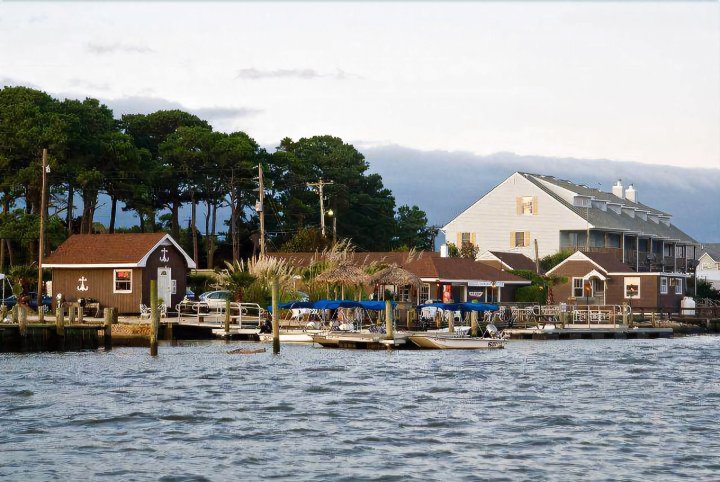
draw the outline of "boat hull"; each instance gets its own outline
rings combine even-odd
[[[458,337],[450,336],[427,335],[414,335],[409,337],[410,341],[421,348],[428,349],[500,349],[504,348],[505,342],[504,340],[489,338]]]

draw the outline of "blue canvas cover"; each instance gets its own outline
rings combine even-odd
[[[314,307],[312,302],[304,301],[292,301],[288,302],[277,305],[279,309],[287,309],[304,308],[308,308],[312,309]],[[272,313],[272,306],[268,306],[267,309],[268,312]]]
[[[327,310],[332,310],[340,308],[363,308],[363,306],[360,302],[349,300],[319,300],[312,303],[312,308],[316,309]]]
[[[367,310],[374,311],[385,311],[385,301],[373,301],[369,300],[367,301],[361,301],[362,306]],[[397,302],[391,301],[392,308],[394,309],[397,305]]]

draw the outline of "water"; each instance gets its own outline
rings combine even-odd
[[[720,337],[689,337],[663,340],[592,340],[510,343],[506,350],[482,352],[418,351],[371,352],[286,346],[281,354],[229,355],[229,349],[253,344],[212,342],[160,347],[160,357],[151,360],[146,349],[126,348],[95,352],[56,354],[1,354],[0,421],[0,480],[229,480],[268,478],[310,480],[466,480],[489,479],[516,480],[720,480]]]

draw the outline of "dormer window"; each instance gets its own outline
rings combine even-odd
[[[591,207],[592,200],[590,198],[582,196],[575,196],[574,201],[574,205],[579,207],[583,207],[587,208]]]
[[[643,220],[647,221],[647,214],[646,212],[637,210],[636,213],[637,217],[638,217]]]
[[[605,201],[599,200],[592,200],[592,206],[593,208],[597,208],[603,211],[607,211],[608,205],[609,204]]]

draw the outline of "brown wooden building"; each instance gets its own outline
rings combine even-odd
[[[606,305],[619,305],[627,302],[634,308],[654,308],[679,309],[681,300],[685,294],[687,275],[683,273],[645,272],[636,272],[629,266],[617,260],[615,256],[609,253],[585,252],[578,251],[549,271],[547,275],[555,275],[567,278],[567,282],[553,288],[555,301],[575,304]]]
[[[171,309],[184,298],[186,290],[187,270],[195,268],[195,263],[169,235],[164,233],[120,233],[107,234],[72,235],[47,258],[42,267],[52,269],[52,294],[61,293],[66,301],[73,302],[81,298],[97,300],[103,307],[116,307],[122,314],[139,313],[141,304],[149,305],[150,293],[150,280],[157,280],[158,296]]]

